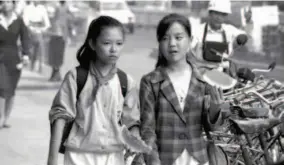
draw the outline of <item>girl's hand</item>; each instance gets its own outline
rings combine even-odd
[[[220,111],[223,103],[224,102],[223,93],[222,89],[220,88],[215,87],[211,87],[208,89],[207,87],[207,90],[209,90],[210,97],[209,100],[211,100],[207,102],[207,105],[210,111],[209,112],[210,117],[211,119],[215,119],[217,115]]]
[[[211,103],[216,104],[222,104],[224,100],[223,93],[222,89],[214,86],[215,87],[211,87],[209,91],[210,93],[211,99]]]

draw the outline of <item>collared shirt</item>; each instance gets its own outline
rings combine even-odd
[[[113,126],[113,121],[118,119],[129,128],[136,125],[139,125],[140,115],[139,107],[138,90],[134,80],[127,74],[128,84],[128,91],[125,97],[123,99],[119,79],[117,74],[113,72],[108,78],[104,77],[104,80],[96,81],[100,78],[95,70],[96,70],[92,64],[86,82],[79,97],[78,101],[76,101],[76,93],[77,89],[76,78],[76,70],[69,71],[66,76],[53,102],[50,114],[50,119],[51,123],[58,118],[64,118],[68,121],[73,119],[75,121],[66,143],[67,148],[85,152],[112,152],[121,151],[124,149],[124,145],[118,138]]]
[[[221,29],[219,30],[213,30],[210,26],[209,24],[207,34],[205,41],[214,41],[219,42],[217,41],[223,42],[222,30],[223,31],[225,31],[226,38],[227,40],[229,55],[232,55],[233,49],[233,45],[237,36],[240,34],[245,34],[245,32],[244,31],[237,28],[232,25],[228,24],[222,24]],[[193,53],[198,59],[203,60],[203,53],[202,48],[203,42],[202,44],[204,34],[205,24],[205,23],[200,25],[200,28],[194,30],[197,32],[194,34],[193,35],[192,47]]]
[[[25,23],[32,31],[37,32],[41,32],[46,30],[51,26],[50,22],[46,8],[42,5],[38,4],[39,5],[35,5],[32,1],[31,4],[26,6],[24,9],[23,14],[23,19]]]
[[[0,25],[3,26],[7,31],[8,29],[8,27],[16,20],[17,20],[18,17],[17,17],[16,13],[13,13],[10,18],[11,19],[7,19],[3,14],[0,14]]]
[[[184,111],[185,99],[186,98],[189,86],[192,74],[190,70],[188,69],[185,70],[180,73],[182,74],[177,76],[169,72],[168,73],[170,80],[173,85],[174,89],[181,107],[181,110]]]

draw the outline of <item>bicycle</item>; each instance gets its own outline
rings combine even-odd
[[[254,113],[250,112],[250,113],[246,112],[246,115],[243,111],[242,117],[247,117],[245,116],[252,117],[269,117],[269,115],[265,116],[265,114],[269,114],[270,108],[275,109],[275,107],[279,106],[279,101],[273,101],[269,101],[263,97],[257,92],[261,92],[265,91],[270,90],[273,88],[278,89],[282,89],[283,85],[279,82],[274,80],[270,80],[265,83],[260,81],[265,80],[262,78],[258,78],[260,79],[256,79],[257,81],[251,83],[247,83],[243,84],[245,86],[240,89],[235,89],[228,94],[227,96],[233,95],[233,96],[230,101],[233,101],[233,103],[237,103],[235,97],[238,95],[242,95],[247,94],[243,91],[248,90],[250,90],[256,97],[252,99],[253,101],[258,97],[267,104],[271,105],[265,109],[267,110],[261,109],[254,109]],[[241,162],[248,162],[247,158],[245,158],[248,154],[246,153],[249,151],[244,151],[244,144],[249,144],[249,150],[254,150],[255,153],[257,150],[256,148],[252,148],[253,143],[252,142],[254,139],[254,142],[257,136],[260,142],[260,144],[259,142],[261,148],[262,149],[257,152],[261,153],[256,160],[260,157],[264,155],[265,157],[265,161],[268,162],[272,162],[268,159],[269,157],[269,150],[273,144],[275,144],[277,139],[279,139],[280,135],[281,134],[276,134],[275,137],[271,137],[269,145],[268,146],[270,147],[264,147],[267,146],[264,140],[266,138],[263,133],[256,136],[251,136],[253,135],[248,136],[248,132],[243,132],[244,139],[247,142],[240,146],[244,158],[243,159],[247,159],[244,161],[240,161],[239,158],[234,159],[240,164],[245,164]],[[230,134],[223,133],[222,136],[227,138],[228,139],[227,143],[232,143],[234,136],[230,136]],[[275,66],[275,64],[268,66],[267,72],[272,71]],[[277,125],[273,126],[268,125],[267,129],[266,130],[271,132],[271,128],[276,126],[282,122],[279,122]],[[250,122],[248,121],[245,126],[249,126]],[[257,84],[258,85],[263,88],[256,88]],[[279,96],[284,91],[280,91]],[[272,94],[271,93],[266,96],[271,96]],[[256,70],[259,71],[267,71],[265,70]],[[284,101],[280,100],[280,104]],[[277,103],[276,105],[272,105],[273,103]],[[227,145],[232,148],[232,145]],[[244,99],[247,97],[240,97]],[[280,119],[276,119],[280,121],[282,121]],[[236,132],[241,132],[241,130],[240,130]],[[225,132],[227,131],[228,132],[230,130],[226,130]],[[275,97],[275,92],[273,94]],[[283,151],[283,145],[282,147],[281,145],[282,149]],[[233,163],[236,164],[236,161]],[[219,131],[219,135],[220,137],[220,133]],[[252,105],[249,106],[253,107]],[[239,135],[242,136],[242,134]],[[237,144],[239,144],[238,141]],[[263,152],[260,151],[263,150]],[[257,132],[252,132],[255,133]]]

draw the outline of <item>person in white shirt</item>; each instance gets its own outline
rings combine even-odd
[[[30,1],[28,5],[25,8],[23,12],[23,19],[26,25],[29,29],[31,31],[31,35],[34,43],[33,44],[33,52],[31,56],[31,67],[32,71],[34,69],[36,60],[40,57],[40,62],[43,61],[42,58],[45,54],[44,50],[44,46],[43,33],[45,33],[51,26],[51,25],[46,8],[42,5],[40,1],[36,0],[32,1]]]
[[[247,36],[245,32],[237,28],[232,25],[224,23],[226,18],[231,12],[231,4],[230,0],[210,0],[208,10],[209,14],[208,17],[208,21],[204,23],[197,29],[195,34],[193,34],[193,41],[192,45],[193,49],[193,53],[198,61],[201,61],[205,67],[210,69],[217,68],[221,71],[225,71],[230,68],[230,64],[227,60],[223,61],[222,57],[218,55],[220,53],[224,57],[232,56],[233,48],[236,42],[237,45],[244,45],[247,40]]]
[[[18,15],[22,15],[24,9],[26,5],[26,0],[19,0],[16,2],[15,11]]]

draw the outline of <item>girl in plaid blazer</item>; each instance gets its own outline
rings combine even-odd
[[[208,85],[203,81],[201,76],[193,63],[185,58],[190,50],[191,36],[191,27],[187,18],[177,14],[171,14],[164,17],[160,22],[157,28],[157,39],[159,43],[159,55],[157,64],[155,70],[142,77],[140,88],[141,122],[141,136],[144,141],[153,148],[152,152],[148,154],[144,154],[144,160],[147,165],[203,165],[208,164],[208,158],[206,148],[206,143],[202,135],[204,125],[207,124],[212,130],[222,123],[220,108],[221,98],[219,90]],[[206,107],[208,107],[209,113],[207,117],[202,116],[204,107],[205,98],[209,98],[206,102]]]

